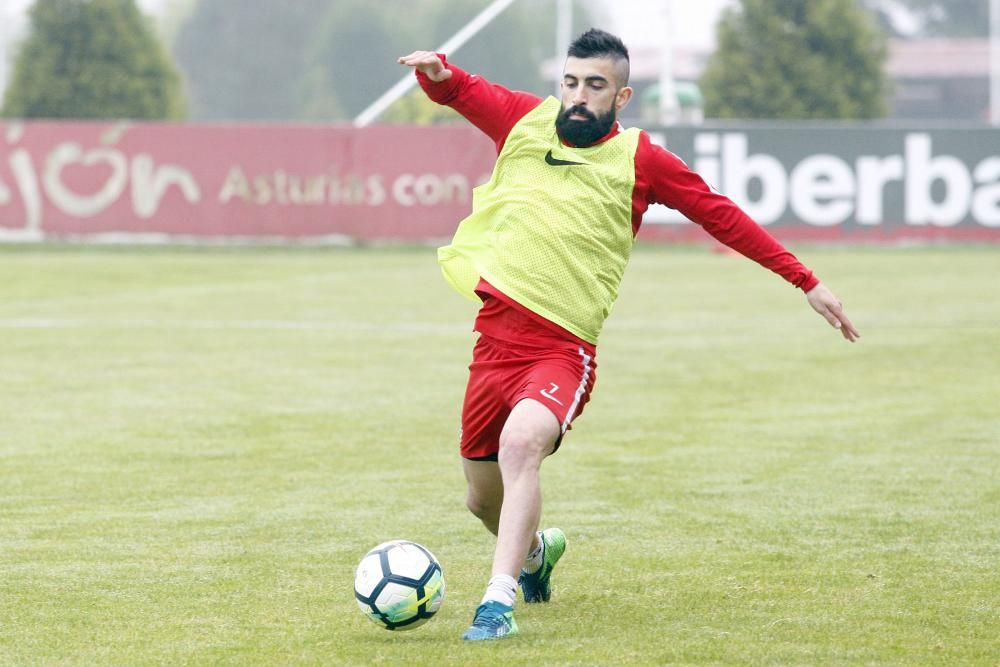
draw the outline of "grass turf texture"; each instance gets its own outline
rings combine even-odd
[[[570,546],[555,575],[552,604],[517,607],[522,636],[497,645],[466,645],[460,641],[488,577],[493,542],[464,507],[464,482],[455,451],[474,310],[440,280],[431,250],[222,250],[0,249],[0,664],[824,664],[996,664],[1000,651],[1000,304],[995,291],[1000,255],[996,249],[797,250],[845,301],[864,338],[852,347],[810,310],[800,293],[748,261],[702,252],[647,248],[637,251],[602,340],[595,397],[557,455],[544,465],[544,523],[565,529]],[[363,618],[352,597],[354,567],[369,547],[397,536],[427,544],[443,563],[449,593],[436,619],[412,633],[388,633]]]

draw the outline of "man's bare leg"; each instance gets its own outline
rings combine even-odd
[[[498,462],[503,484],[503,500],[498,524],[497,541],[492,575],[508,575],[516,580],[526,556],[537,541],[536,533],[540,520],[542,504],[540,469],[542,462],[553,451],[560,432],[560,426],[554,414],[539,402],[532,399],[524,399],[514,407],[501,434]]]
[[[524,399],[513,408],[501,433],[497,463],[465,461],[464,468],[469,486],[467,500],[469,508],[497,538],[491,578],[482,602],[470,627],[462,637],[467,640],[482,640],[497,639],[517,634],[518,629],[513,617],[513,607],[518,585],[517,579],[529,550],[540,546],[537,535],[542,503],[539,472],[542,461],[553,451],[561,430],[557,419],[544,405],[532,399]]]
[[[467,484],[467,491],[466,504],[470,512],[482,521],[485,527],[495,536],[498,532],[500,513],[504,495],[504,489],[499,464],[494,461],[475,461],[463,458],[463,468]]]

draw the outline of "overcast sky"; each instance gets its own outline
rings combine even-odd
[[[651,25],[663,25],[660,21],[663,6],[668,5],[673,18],[669,34],[679,46],[711,46],[714,41],[714,27],[720,10],[736,0],[601,0],[605,5],[607,13],[615,23],[613,27],[630,45],[645,46],[658,44],[663,37],[662,30],[650,29]],[[0,31],[10,31],[19,32],[23,25],[25,13],[33,0],[0,0]],[[137,0],[138,5],[147,13],[157,13],[172,0]],[[521,0],[533,3],[539,0]],[[483,0],[484,8],[488,0]]]
[[[609,15],[616,24],[614,28],[629,47],[652,46],[660,44],[665,37],[672,39],[675,46],[711,48],[714,44],[715,25],[722,10],[727,6],[734,4],[736,0],[604,0]],[[671,25],[666,27],[664,7],[669,12]]]
[[[657,46],[663,43],[664,39],[672,39],[675,47],[711,48],[714,44],[714,29],[720,13],[726,6],[734,4],[737,0],[593,0],[604,4],[606,13],[614,24],[606,27],[620,35],[630,48]],[[0,0],[0,56],[5,62],[0,62],[0,84],[4,83],[8,72],[4,67],[12,41],[20,37],[26,25],[26,14],[33,0]],[[137,0],[137,4],[146,13],[157,14],[173,0]],[[483,0],[483,7],[487,6],[489,0]],[[536,2],[540,0],[521,0],[525,2]],[[670,24],[665,21],[669,12]]]

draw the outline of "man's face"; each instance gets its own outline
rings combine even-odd
[[[589,146],[606,135],[617,118],[617,113],[628,103],[633,90],[623,84],[627,72],[625,62],[617,62],[610,58],[581,58],[569,57],[566,62],[561,86],[562,94],[562,110],[556,121],[557,130],[562,138],[575,146]]]

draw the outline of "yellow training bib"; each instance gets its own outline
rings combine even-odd
[[[551,96],[521,119],[512,129],[499,156],[491,180],[473,191],[473,213],[460,223],[451,244],[439,249],[439,261],[446,279],[462,294],[478,301],[474,289],[481,277],[523,306],[596,345],[602,326],[611,311],[634,241],[631,216],[635,177],[634,158],[640,131],[632,128],[599,145],[575,149],[561,144],[554,124],[562,104]]]

